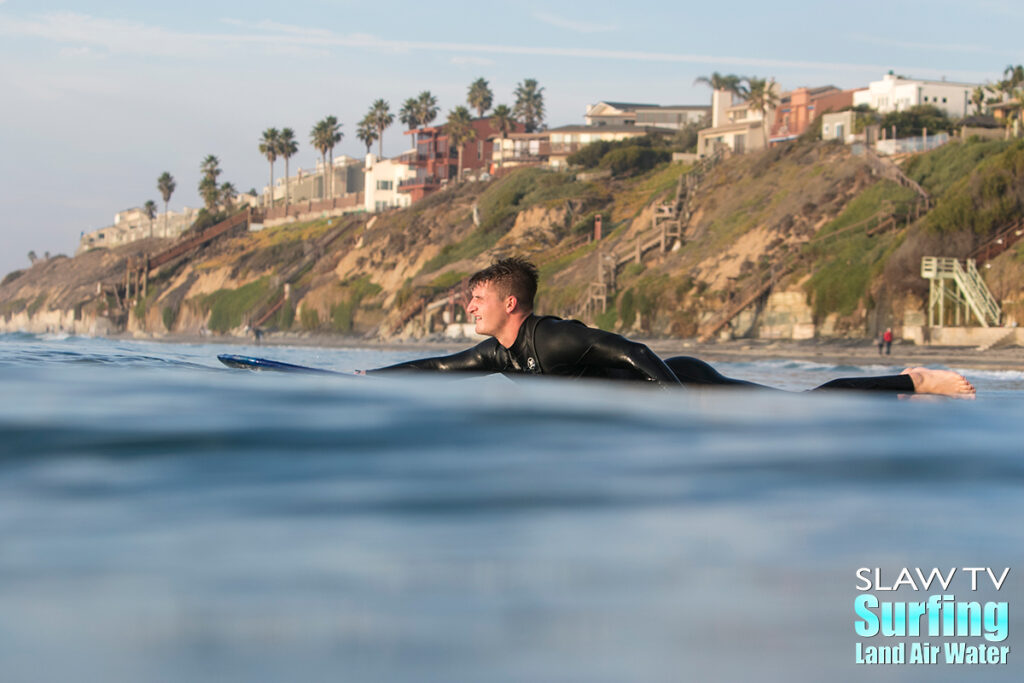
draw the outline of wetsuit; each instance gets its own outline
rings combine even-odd
[[[374,373],[427,370],[450,372],[500,373],[508,375],[534,374],[615,379],[647,380],[663,386],[739,386],[767,388],[754,383],[725,377],[705,362],[697,358],[678,356],[663,361],[647,347],[616,334],[589,327],[578,321],[531,315],[521,325],[515,342],[507,349],[492,337],[467,350],[447,356],[414,360],[370,371]],[[913,381],[908,374],[892,376],[836,379],[820,386],[816,390],[837,389],[877,390],[914,393]]]
[[[411,370],[424,370],[520,374],[539,374],[575,377],[642,379],[668,386],[679,386],[682,382],[667,365],[644,345],[629,340],[619,335],[588,327],[579,321],[531,315],[521,325],[515,342],[507,349],[492,337],[467,350],[448,356],[415,360],[371,371],[376,372]]]

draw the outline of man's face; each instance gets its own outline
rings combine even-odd
[[[477,334],[495,336],[509,317],[506,302],[507,297],[502,297],[491,282],[478,284],[472,291],[470,302],[467,308],[467,312],[475,322],[475,330]]]

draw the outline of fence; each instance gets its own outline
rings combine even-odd
[[[949,142],[950,136],[944,132],[934,135],[898,139],[880,140],[875,143],[875,150],[878,154],[888,156],[911,153],[916,153],[933,150]]]
[[[269,221],[291,217],[298,218],[306,215],[338,210],[357,208],[363,206],[363,193],[352,193],[344,196],[320,201],[305,201],[292,203],[287,206],[279,206],[268,209],[264,214],[264,220]]]

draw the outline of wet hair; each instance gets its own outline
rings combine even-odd
[[[538,283],[538,269],[533,263],[517,256],[495,260],[490,266],[473,274],[469,281],[470,290],[482,284],[493,284],[502,298],[513,295],[524,309],[532,312]]]

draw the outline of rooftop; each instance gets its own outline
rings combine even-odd
[[[675,129],[647,126],[619,124],[612,124],[596,126],[592,125],[573,124],[547,130],[548,133],[557,132],[561,133],[572,132],[590,133],[627,132],[660,133],[665,133],[674,134],[678,132]]]

